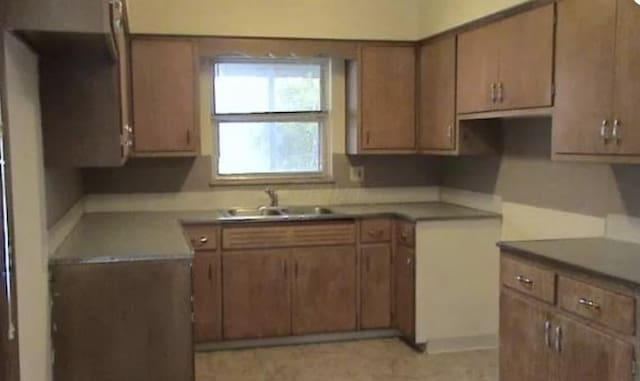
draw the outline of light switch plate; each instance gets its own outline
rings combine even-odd
[[[350,170],[350,181],[353,182],[363,183],[364,181],[365,174],[364,167],[362,166],[359,166],[355,167],[351,167]]]

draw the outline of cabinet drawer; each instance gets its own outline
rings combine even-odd
[[[297,246],[347,245],[355,243],[355,223],[331,223],[296,225],[241,227],[227,228],[223,229],[223,249],[236,249],[269,248]]]
[[[366,219],[361,222],[360,241],[364,243],[389,242],[391,238],[391,220],[387,219]]]
[[[399,244],[409,247],[413,247],[415,244],[415,224],[403,221],[399,221],[396,226],[397,240]]]
[[[510,288],[514,289],[538,299],[553,304],[555,301],[555,273],[551,271],[517,260],[503,256],[501,259],[501,270],[500,275],[502,284]]]
[[[635,300],[633,297],[621,294],[611,291],[563,276],[559,276],[558,283],[558,304],[563,309],[588,319],[592,320],[625,334],[633,334],[635,331]]]
[[[203,250],[215,250],[217,247],[217,235],[219,228],[214,225],[185,225],[184,228],[188,237],[193,248],[198,251]]]

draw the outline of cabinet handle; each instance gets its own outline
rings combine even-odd
[[[555,343],[555,350],[557,353],[561,353],[562,347],[561,343],[562,339],[562,328],[559,326],[557,326],[555,332],[556,330]]]
[[[532,280],[521,275],[518,275],[516,278],[517,281],[524,285],[528,287],[530,287],[532,286],[534,282]]]
[[[504,99],[504,86],[502,82],[499,82],[497,86],[497,98],[498,102],[502,103]]]
[[[412,262],[411,258],[407,258],[406,264],[409,266],[413,263]]]
[[[609,140],[608,129],[608,120],[604,119],[606,120],[603,120],[600,128],[600,137],[605,145],[606,144],[607,144]]]
[[[452,141],[453,137],[453,125],[451,124],[449,124],[447,128],[447,137],[450,142]]]
[[[544,324],[544,336],[545,346],[549,348],[551,348],[551,340],[550,336],[551,332],[551,325],[550,321],[546,320]]]
[[[208,242],[208,238],[205,236],[201,236],[198,241],[199,241],[199,244],[202,245],[206,244]]]
[[[370,143],[371,138],[371,134],[370,131],[366,131],[365,136],[365,140],[367,145],[371,144]]]
[[[615,119],[613,123],[612,136],[612,138],[616,144],[620,144],[621,140],[621,136],[619,131],[620,129],[621,124],[619,120],[617,119]]]
[[[591,309],[596,311],[600,311],[601,307],[600,306],[597,302],[583,298],[578,299],[578,304],[586,308]]]
[[[368,235],[372,237],[380,237],[383,235],[384,231],[382,229],[374,230],[376,229],[372,229],[368,231]]]
[[[496,91],[497,85],[496,83],[492,83],[491,85],[491,89],[490,94],[492,103],[495,103],[497,99]]]

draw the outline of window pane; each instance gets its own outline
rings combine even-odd
[[[322,65],[309,63],[255,62],[245,62],[243,63],[218,63],[214,65],[215,79],[215,112],[219,114],[246,113],[285,112],[310,111],[322,111],[321,93],[321,79]]]
[[[304,172],[322,172],[322,166],[320,156],[320,122],[236,122],[219,124],[219,175],[226,175],[287,173]]]

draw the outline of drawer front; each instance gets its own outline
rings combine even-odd
[[[223,229],[223,249],[243,249],[303,246],[342,245],[355,244],[355,223],[324,223],[319,224],[276,226],[242,227],[226,228]]]
[[[217,244],[219,227],[211,225],[186,225],[184,228],[192,246],[194,250],[198,251],[203,250],[213,250],[217,249]]]
[[[501,273],[500,271],[501,283],[505,286],[514,289],[538,299],[552,304],[555,303],[555,284],[556,276],[554,272],[532,265],[528,263],[503,256],[501,259]]]
[[[635,299],[630,296],[621,294],[611,291],[563,276],[559,276],[558,283],[558,303],[561,308],[565,310],[591,320],[625,334],[633,334],[635,331]]]
[[[402,221],[398,221],[396,225],[397,240],[399,244],[409,247],[413,247],[415,244],[415,225],[412,223]]]
[[[366,219],[361,222],[360,236],[360,240],[362,243],[366,243],[389,242],[391,239],[391,220],[387,219]]]

